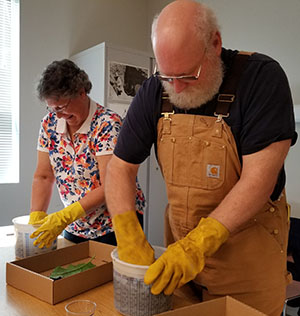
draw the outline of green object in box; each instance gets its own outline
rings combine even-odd
[[[97,267],[91,262],[95,257],[94,255],[93,258],[88,262],[75,265],[70,264],[70,265],[65,268],[64,268],[60,266],[56,267],[52,272],[50,276],[50,278],[54,280],[61,279],[65,277],[69,276],[85,271],[94,267]]]

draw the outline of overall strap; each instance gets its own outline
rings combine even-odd
[[[235,57],[232,65],[226,74],[225,79],[221,85],[219,93],[217,97],[217,103],[216,110],[214,114],[216,117],[217,115],[219,120],[223,117],[229,117],[229,110],[231,103],[233,103],[235,99],[236,90],[241,76],[245,68],[249,56],[253,54],[252,52],[239,52]]]
[[[161,114],[165,116],[165,118],[167,114],[172,114],[174,113],[173,106],[174,106],[170,101],[169,97],[166,91],[163,88],[162,95],[162,109]]]
[[[172,120],[170,115],[174,114],[174,110],[173,105],[170,101],[169,97],[166,91],[163,88],[162,97],[162,110],[161,114],[163,115],[163,134],[170,134],[171,132],[171,122]]]

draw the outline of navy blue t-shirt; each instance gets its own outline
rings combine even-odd
[[[296,133],[292,99],[289,85],[286,75],[277,61],[263,54],[254,53],[249,58],[238,85],[235,99],[230,108],[230,116],[224,119],[231,129],[235,139],[240,158],[245,155],[257,152],[274,142],[288,139],[292,139],[292,144],[295,144],[297,137]],[[140,164],[149,156],[152,145],[156,146],[157,130],[157,122],[161,116],[162,86],[159,80],[153,76],[146,80],[131,103],[122,127],[114,153],[118,157],[130,163]],[[187,115],[193,114],[213,116],[215,111],[215,102],[211,101],[201,107],[187,111]],[[224,65],[225,76],[232,63],[237,51],[222,49],[222,58]],[[277,184],[271,197],[273,201],[277,199],[285,184],[285,173],[283,167],[278,178]],[[175,113],[184,113],[182,109],[175,108]]]

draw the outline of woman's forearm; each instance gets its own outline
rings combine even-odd
[[[32,185],[31,202],[30,212],[31,211],[43,211],[47,212],[48,207],[50,203],[51,198],[53,189],[54,180],[45,177],[41,177],[37,176],[39,177],[34,177]]]

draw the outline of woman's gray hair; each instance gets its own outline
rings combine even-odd
[[[54,61],[46,67],[42,74],[37,86],[37,90],[38,98],[42,101],[48,98],[56,98],[58,99],[62,97],[66,98],[69,97],[75,97],[79,95],[83,88],[88,95],[92,87],[92,83],[90,81],[88,76],[85,71],[81,69],[72,61],[67,59],[64,59],[60,61]]]
[[[212,37],[213,33],[217,32],[221,33],[220,31],[220,27],[217,20],[216,16],[213,10],[206,5],[201,3],[197,3],[198,7],[197,11],[196,12],[195,24],[194,25],[195,29],[195,33],[198,37],[200,41],[204,41],[204,43],[206,46],[209,44],[210,40]],[[160,14],[156,14],[153,20],[152,25],[151,39],[153,45],[157,26],[157,22]]]

